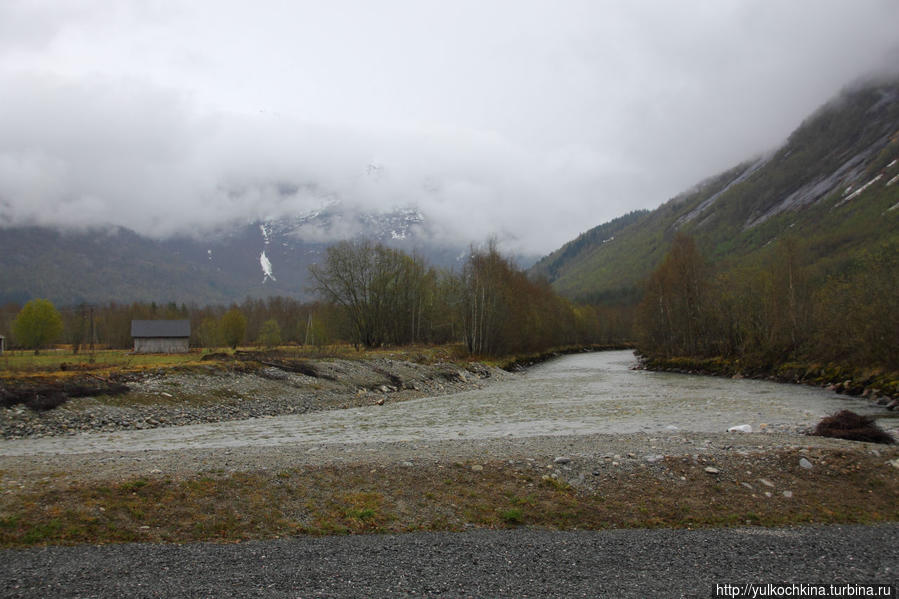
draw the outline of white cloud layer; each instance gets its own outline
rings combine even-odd
[[[215,229],[237,221],[282,216],[313,209],[332,197],[374,211],[415,204],[447,238],[475,242],[495,233],[516,251],[548,252],[588,228],[636,208],[653,207],[701,179],[776,145],[809,113],[854,78],[897,62],[899,6],[894,0],[760,2],[756,0],[656,2],[426,1],[243,2],[193,1],[5,0],[0,8],[0,225],[38,224],[79,227],[113,223],[158,236]]]

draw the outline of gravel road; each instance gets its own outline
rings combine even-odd
[[[784,529],[636,530],[553,532],[539,530],[483,531],[375,536],[300,538],[230,545],[201,544],[56,547],[2,552],[0,572],[3,597],[293,597],[715,597],[716,584],[781,582],[827,584],[850,583],[896,583],[899,578],[899,549],[896,544],[899,524],[873,526],[833,526]]]

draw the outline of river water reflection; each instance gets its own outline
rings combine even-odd
[[[294,443],[363,442],[592,434],[597,433],[675,433],[679,431],[722,432],[735,425],[750,424],[755,431],[764,425],[768,430],[787,431],[813,426],[821,417],[844,408],[867,414],[883,414],[861,399],[850,399],[821,389],[760,381],[742,380],[631,370],[635,358],[630,350],[570,355],[533,367],[527,373],[480,390],[386,405],[257,419],[177,427],[0,442],[0,454],[19,455],[38,453],[81,453],[99,451],[137,451],[157,449],[232,447]]]

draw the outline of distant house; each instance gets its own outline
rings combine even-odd
[[[131,333],[134,343],[134,353],[185,353],[189,351],[190,326],[190,320],[132,320]]]

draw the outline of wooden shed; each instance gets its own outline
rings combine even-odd
[[[131,333],[134,343],[134,353],[187,353],[189,350],[190,320],[133,320],[131,326]]]

